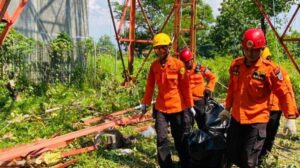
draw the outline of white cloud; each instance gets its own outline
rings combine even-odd
[[[90,36],[94,37],[96,39],[105,34],[112,36],[110,37],[114,37],[114,32],[113,28],[107,0],[90,0],[88,1],[89,13],[89,28]],[[205,0],[204,2],[208,4],[212,7],[213,11],[213,15],[216,17],[219,13],[218,8],[220,8],[220,4],[223,0]],[[111,0],[111,2],[116,2],[116,1],[124,5],[125,1],[126,0]],[[117,25],[118,27],[118,22]]]
[[[299,31],[300,23],[300,13],[299,10],[295,17],[291,25],[291,27],[294,31],[295,30]],[[288,14],[288,16],[286,20],[290,21],[292,17],[292,16],[295,12],[297,7],[297,5],[293,5],[291,9]],[[289,23],[286,23],[286,27],[287,25]]]
[[[221,4],[222,0],[204,0],[204,3],[209,4],[211,7],[212,8],[214,17],[217,17],[220,13],[219,9],[221,6]]]
[[[90,15],[95,15],[99,17],[99,16],[103,16],[101,15],[109,12],[109,11],[107,7],[106,8],[107,4],[105,7],[105,4],[99,0],[89,0],[89,4],[88,4]]]
[[[96,5],[96,0],[89,0],[88,2],[88,6],[90,10],[93,10],[94,8],[97,4]]]
[[[89,30],[90,36],[96,39],[97,39],[101,36],[106,34],[112,37],[114,36],[114,32],[111,19],[110,12],[108,6],[108,2],[105,0],[89,0],[88,7],[89,5]],[[113,2],[116,0],[112,1]],[[120,1],[122,0],[117,0]]]

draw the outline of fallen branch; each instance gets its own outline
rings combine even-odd
[[[140,119],[141,115],[135,115],[135,116],[124,118],[115,121],[111,121],[99,125],[84,129],[73,132],[47,140],[43,140],[35,144],[31,144],[14,148],[12,149],[7,150],[4,152],[0,152],[0,161],[10,161],[16,158],[21,157],[27,156],[34,151],[39,151],[39,150],[51,147],[52,148],[56,148],[60,147],[62,143],[65,143],[79,137],[87,135],[93,133],[102,131],[108,128],[114,127],[117,125],[121,126],[131,124],[136,124],[136,123],[148,121],[152,119],[150,116]]]
[[[45,113],[50,113],[61,109],[61,107],[56,107],[51,109],[45,110]]]

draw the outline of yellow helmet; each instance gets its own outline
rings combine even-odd
[[[153,39],[153,47],[159,46],[162,45],[169,45],[171,44],[171,40],[169,36],[167,34],[163,33],[158,33],[160,34],[156,34]]]
[[[265,59],[270,56],[271,56],[271,53],[269,48],[268,47],[264,47],[266,48],[264,49],[262,55],[260,56],[264,59]]]

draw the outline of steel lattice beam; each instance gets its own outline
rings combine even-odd
[[[300,69],[298,65],[292,55],[288,48],[288,46],[283,42],[286,41],[300,41],[299,38],[291,39],[285,39],[285,36],[287,31],[295,17],[299,10],[300,6],[300,4],[298,4],[298,6],[295,12],[294,13],[282,35],[280,36],[277,30],[276,30],[269,17],[264,10],[263,6],[262,5],[259,0],[254,0],[255,3],[259,9],[261,13],[266,20],[269,25],[270,26],[272,30],[275,34],[279,42],[283,48],[288,57],[293,64],[296,69],[300,75]]]
[[[11,30],[13,26],[16,22],[24,8],[28,1],[29,0],[21,0],[18,6],[15,10],[12,16],[9,15],[7,11],[8,5],[9,7],[10,0],[1,0],[0,4],[0,8],[1,12],[0,13],[1,21],[5,23],[6,24],[4,29],[3,29],[1,34],[0,37],[0,46],[3,45],[4,41],[8,34]]]
[[[143,15],[146,24],[147,24],[149,32],[151,33],[151,37],[153,37],[155,32],[153,30],[150,23],[149,19],[148,19],[142,4],[142,0],[126,0],[123,9],[121,17],[118,28],[115,32],[118,43],[124,42],[128,43],[128,68],[123,70],[126,71],[131,75],[133,74],[133,67],[135,48],[135,43],[147,43],[151,44],[153,39],[136,39],[135,35],[136,27],[135,21],[136,17],[136,10],[137,6],[139,6]],[[155,33],[163,32],[165,26],[169,20],[172,15],[174,16],[175,20],[174,24],[173,43],[173,50],[177,56],[180,48],[179,43],[180,35],[185,29],[181,29],[181,11],[182,7],[189,7],[191,11],[191,17],[190,26],[187,31],[190,37],[189,44],[188,45],[195,55],[196,49],[196,25],[195,21],[196,15],[196,0],[192,0],[188,3],[182,3],[181,0],[175,0],[174,5],[166,20],[162,25],[160,31]],[[130,10],[129,12],[130,16],[129,25],[128,30],[129,28],[128,38],[124,37],[121,37],[121,33],[125,24],[125,20],[128,9]],[[151,53],[152,49],[151,48],[146,57],[140,68],[137,72],[136,76],[130,78],[131,80],[135,80],[143,67],[145,62]],[[112,16],[111,16],[114,21],[113,14]]]

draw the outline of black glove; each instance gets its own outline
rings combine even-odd
[[[204,99],[206,106],[208,103],[208,101],[211,96],[212,92],[208,89],[205,89],[204,92]]]
[[[152,113],[152,118],[155,119],[156,119],[157,115],[157,111],[158,112],[155,107],[155,104],[153,104]]]
[[[209,89],[205,89],[204,92],[204,98],[206,99],[210,98],[212,93]]]

